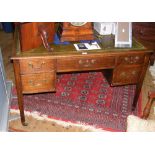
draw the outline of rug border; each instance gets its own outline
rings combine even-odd
[[[57,124],[60,125],[66,126],[66,127],[71,125],[75,127],[80,127],[84,129],[84,130],[88,129],[94,132],[108,132],[108,130],[104,130],[101,128],[97,128],[93,126],[88,125],[83,123],[78,122],[74,123],[70,121],[66,121],[61,119],[57,119],[53,117],[49,117],[46,115],[40,115],[39,112],[35,111],[32,112],[28,111],[23,111],[25,112],[25,116],[30,116],[36,119],[42,121],[40,120],[45,120],[50,122],[51,121],[52,121]],[[20,113],[18,109],[10,109],[10,113],[20,114],[18,113]],[[28,132],[30,131],[26,131],[24,132]]]

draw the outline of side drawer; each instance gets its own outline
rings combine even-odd
[[[29,74],[34,73],[47,72],[52,70],[55,69],[56,60],[54,59],[37,58],[30,58],[28,59],[24,59],[20,60],[20,73],[23,74]]]
[[[144,54],[133,54],[131,55],[121,56],[118,58],[118,62],[116,63],[121,64],[127,65],[136,64],[143,64],[145,56]]]
[[[142,66],[137,66],[131,67],[133,66],[127,67],[128,66],[124,67],[119,67],[115,69],[114,69],[111,83],[113,86],[118,85],[132,84],[136,84],[139,80],[142,70]]]
[[[31,93],[46,92],[55,91],[56,83],[56,72],[54,71],[49,73],[31,74],[21,75],[22,87],[23,93]]]
[[[105,57],[101,56],[88,56],[84,57],[84,56],[82,57],[74,57],[57,59],[57,70],[62,71],[77,71],[82,70],[80,71],[87,70],[95,70],[107,68],[113,68],[115,65],[115,57],[109,56]]]

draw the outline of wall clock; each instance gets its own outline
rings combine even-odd
[[[93,31],[93,27],[91,22],[62,22],[58,24],[58,28],[57,31],[58,37],[59,37],[61,42],[68,41],[72,41],[89,40],[93,40],[94,38]]]

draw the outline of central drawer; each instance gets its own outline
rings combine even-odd
[[[42,72],[48,72],[54,69],[55,69],[55,64],[56,60],[52,59],[38,58],[31,58],[27,59],[24,59],[20,60],[20,73],[23,74],[39,73]]]
[[[82,56],[84,57],[80,56],[82,57],[69,57],[65,58],[57,59],[57,70],[60,71],[80,71],[95,70],[107,68],[113,68],[115,65],[115,58],[111,56],[104,57],[102,56]]]
[[[22,87],[23,93],[31,93],[46,92],[55,91],[56,83],[55,85],[56,79],[56,74],[54,70],[53,72],[37,74],[29,74],[21,75]]]

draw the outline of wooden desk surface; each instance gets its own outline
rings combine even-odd
[[[110,48],[102,48],[101,44],[98,45],[101,47],[101,49],[93,50],[85,50],[77,51],[72,43],[68,45],[59,45],[51,44],[51,46],[54,50],[52,52],[48,52],[44,47],[45,46],[39,46],[41,47],[37,48],[23,52],[22,52],[19,50],[13,55],[11,59],[19,59],[21,56],[22,60],[24,57],[38,57],[43,56],[41,57],[48,56],[55,56],[57,57],[71,55],[82,55],[83,53],[87,53],[87,55],[92,54],[97,54],[108,55],[113,53],[114,54],[118,54],[122,53],[126,51],[130,52],[130,51],[134,52],[141,51],[151,52],[151,50],[147,50],[141,43],[135,40],[133,40],[133,43],[132,48],[114,48],[116,47]]]

